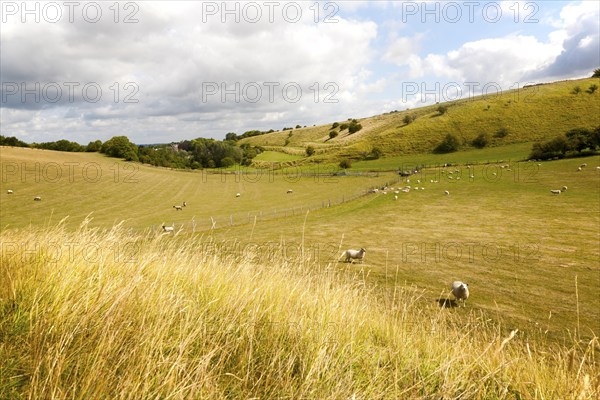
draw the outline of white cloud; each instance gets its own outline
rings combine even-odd
[[[177,139],[207,135],[220,136],[230,129],[215,121],[226,120],[228,124],[244,129],[281,128],[267,123],[285,123],[285,118],[311,120],[324,113],[340,112],[343,99],[353,99],[368,78],[368,65],[374,56],[370,44],[378,32],[374,22],[349,20],[337,16],[338,23],[314,23],[311,3],[301,3],[301,19],[293,23],[299,9],[282,5],[273,9],[273,22],[269,22],[269,9],[261,5],[262,19],[257,23],[249,21],[254,16],[242,13],[245,3],[237,3],[239,23],[221,23],[222,16],[233,22],[237,15],[224,14],[222,9],[212,15],[201,2],[179,2],[175,3],[141,2],[136,24],[114,24],[108,3],[102,3],[106,17],[96,24],[79,21],[54,24],[46,23],[21,23],[19,19],[9,20],[10,30],[1,37],[3,82],[26,83],[28,88],[55,82],[65,90],[65,82],[79,83],[71,100],[65,92],[58,102],[33,101],[30,95],[25,103],[19,94],[7,95],[2,107],[18,110],[33,109],[38,126],[30,125],[33,136],[39,127],[48,127],[44,140],[78,136],[81,131],[104,139],[118,132],[107,128],[132,129],[128,134],[136,141],[155,141],[151,136],[175,126],[179,128]],[[81,89],[87,82],[96,84],[102,89],[102,99],[95,104],[82,97]],[[233,94],[226,95],[224,103],[220,94],[202,96],[208,84],[233,90],[239,87],[237,103]],[[287,84],[302,88],[302,96],[298,103],[282,99],[282,88]],[[326,83],[334,83],[345,96],[337,103],[323,107],[322,99],[333,91]],[[68,111],[69,115],[84,115],[70,120],[73,132],[51,129]],[[248,101],[241,89],[260,86],[263,94],[257,102]],[[123,103],[124,97],[135,92],[131,85],[127,91],[123,85],[132,81],[139,90],[133,97],[138,103]],[[3,115],[3,132],[17,132],[17,126],[9,124]],[[264,82],[273,82],[275,98],[269,101],[269,88]],[[205,127],[193,126],[183,118],[206,122]],[[238,117],[239,123],[223,117],[224,113]],[[118,101],[114,102],[116,83],[119,89]],[[142,123],[154,117],[151,128]],[[92,127],[106,127],[94,134]],[[50,114],[47,109],[60,110]],[[225,3],[211,2],[220,7]]]

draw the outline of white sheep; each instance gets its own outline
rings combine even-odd
[[[241,194],[240,193],[236,193],[236,198],[241,196]]]
[[[567,186],[563,186],[561,190],[561,191],[565,192],[563,191],[567,191],[568,187]]]
[[[587,167],[587,163],[584,163],[579,166],[582,168]]]
[[[292,194],[293,192],[293,190],[292,189],[288,189],[287,192],[287,194]]]
[[[361,248],[360,250],[356,250],[350,249],[346,250],[343,254],[345,257],[345,262],[352,262],[353,259],[358,259],[361,263],[365,256],[366,250],[367,249]]]
[[[174,230],[174,226],[167,226],[163,223],[162,225],[163,231],[169,233],[169,232],[173,232]]]
[[[550,190],[551,193],[555,195],[557,195],[561,194],[561,190]]]
[[[394,200],[398,200],[398,196],[396,194],[394,197]]]
[[[451,287],[451,291],[457,301],[457,302],[462,300],[463,304],[464,305],[469,296],[469,293],[468,284],[460,281],[454,281]]]
[[[582,171],[582,167],[578,167],[577,172],[578,172]]]
[[[186,207],[187,206],[187,202],[184,201],[182,204],[183,207]]]
[[[7,194],[13,194],[13,190],[9,189],[7,190]]]
[[[34,201],[41,201],[41,196],[36,196],[35,198],[34,196]]]
[[[176,211],[180,211],[182,210],[182,206],[178,205],[173,205],[173,209],[174,207]]]
[[[450,194],[448,190],[444,191],[444,194],[447,196]]]

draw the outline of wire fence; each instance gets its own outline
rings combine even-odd
[[[212,230],[255,223],[265,221],[304,215],[309,212],[341,205],[371,194],[371,188],[366,188],[352,194],[337,197],[288,208],[274,208],[249,211],[245,212],[199,218],[194,217],[189,221],[179,222],[173,221],[169,226],[173,227],[173,232],[180,233],[187,233],[204,232]],[[384,183],[383,186],[393,186],[400,182],[402,178],[399,176]],[[159,233],[165,231],[161,225],[151,225],[152,232]]]

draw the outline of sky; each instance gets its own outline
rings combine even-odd
[[[176,142],[200,137],[223,139],[227,133],[324,124],[480,95],[491,95],[533,83],[588,77],[600,64],[600,2],[594,1],[501,1],[297,1],[293,2],[271,1],[192,1],[172,2],[150,1],[50,1],[0,1],[0,70],[1,90],[0,129],[3,136],[15,136],[29,143],[68,139],[82,144],[123,134],[137,144]]]

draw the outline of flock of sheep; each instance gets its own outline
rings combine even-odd
[[[564,186],[560,189],[551,189],[550,192],[555,195],[559,195],[563,192],[567,191],[568,187],[566,186]],[[583,169],[583,168],[587,167],[587,163],[583,163],[577,168],[577,172],[581,172]],[[600,166],[597,166],[596,169],[599,170],[600,170]]]
[[[408,193],[412,190],[426,190],[421,186],[416,186],[422,182],[417,179],[415,186],[406,185],[402,188],[397,188],[384,186],[379,189],[371,189],[368,193],[380,193],[385,194],[389,191],[395,193],[394,200],[397,200],[400,192]],[[469,291],[468,284],[461,281],[454,281],[451,286],[451,292],[457,302],[462,301],[463,307],[469,296]],[[344,262],[351,263],[356,260],[362,263],[366,254],[366,248],[360,248],[359,250],[349,249],[343,252]],[[568,186],[564,186],[560,189],[552,189],[549,191],[553,194],[558,195],[568,190]],[[174,226],[168,226],[163,223],[162,228],[164,233],[174,233]],[[446,174],[448,179],[454,179],[453,174],[461,171],[449,171],[441,170],[442,174]],[[187,202],[183,201],[181,205],[172,205],[176,211],[181,211],[187,206]],[[577,169],[578,172],[582,171],[588,164],[583,162]],[[33,201],[41,201],[41,196],[35,196]],[[510,170],[510,165],[502,165],[501,168]],[[8,189],[7,194],[14,194],[13,189]],[[447,197],[450,193],[447,189],[444,193]],[[292,194],[293,190],[289,189],[286,194]],[[430,183],[440,183],[436,180],[431,180]],[[236,193],[236,198],[241,197],[241,193]],[[460,176],[456,176],[456,180],[460,180]],[[406,183],[410,183],[410,179],[406,179]],[[595,169],[600,170],[600,165]],[[469,178],[473,179],[472,173]],[[466,167],[470,170],[470,165]]]

